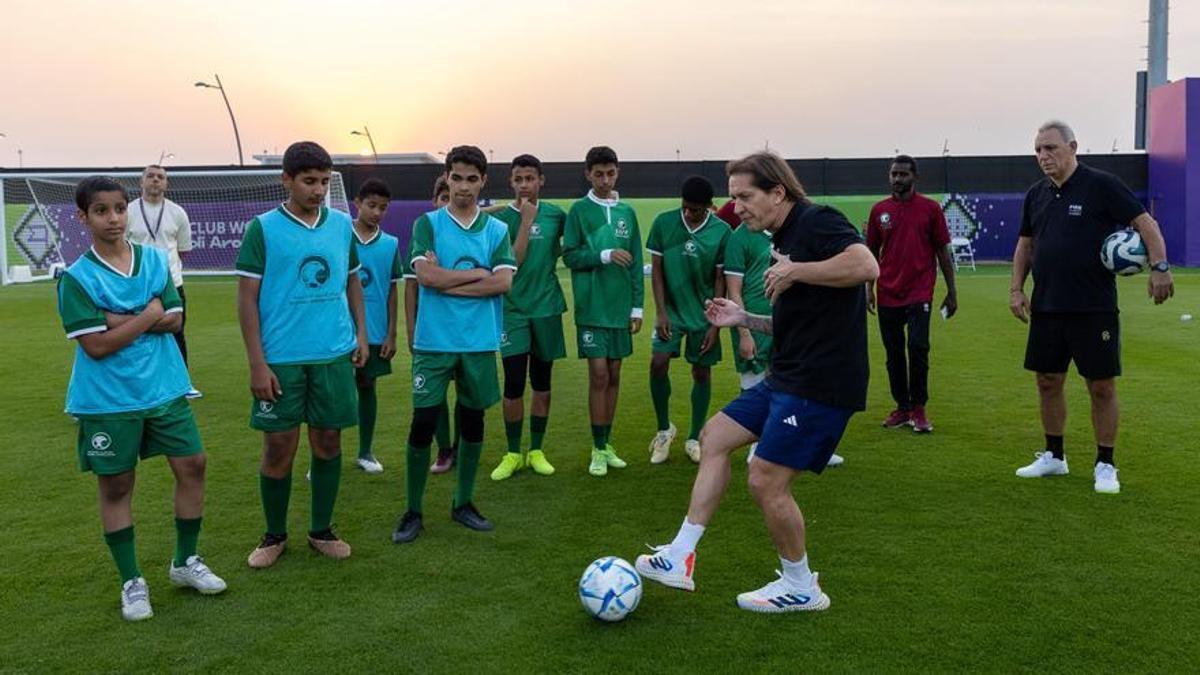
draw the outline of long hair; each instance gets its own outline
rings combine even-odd
[[[769,151],[761,151],[730,162],[726,165],[726,175],[742,174],[750,176],[752,184],[760,190],[769,191],[781,185],[789,201],[800,202],[808,201],[802,184],[783,158]]]

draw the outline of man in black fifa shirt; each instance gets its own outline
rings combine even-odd
[[[1158,305],[1173,295],[1174,288],[1161,229],[1129,189],[1114,176],[1077,162],[1074,131],[1062,121],[1049,121],[1039,128],[1035,141],[1035,154],[1045,177],[1029,189],[1024,200],[1020,236],[1015,250],[1009,304],[1013,315],[1030,326],[1024,366],[1036,374],[1046,446],[1033,463],[1016,470],[1016,476],[1028,478],[1068,474],[1062,441],[1066,415],[1064,385],[1068,366],[1073,360],[1089,391],[1097,450],[1093,488],[1100,493],[1119,493],[1120,487],[1112,453],[1119,425],[1115,378],[1121,374],[1119,321],[1115,277],[1100,261],[1100,250],[1106,237],[1126,225],[1139,231],[1152,263],[1147,293]],[[1024,294],[1024,281],[1032,268],[1034,282],[1032,301]]]
[[[708,421],[700,435],[701,459],[687,515],[673,542],[637,559],[636,566],[642,576],[676,588],[694,590],[695,549],[724,492],[730,475],[730,453],[737,448],[759,441],[749,472],[749,488],[763,514],[782,565],[780,578],[736,598],[740,608],[758,612],[817,611],[830,606],[807,562],[804,519],[792,495],[791,485],[801,471],[821,472],[829,461],[853,413],[865,408],[868,377],[865,283],[877,279],[879,266],[857,231],[839,211],[810,203],[795,175],[781,158],[765,151],[728,164],[729,190],[745,228],[772,232],[774,264],[765,273],[764,289],[772,304],[771,316],[752,315],[728,299],[716,298],[707,305],[709,323],[718,327],[739,326],[774,335],[768,379],[747,390]]]

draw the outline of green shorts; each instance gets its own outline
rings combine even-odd
[[[561,315],[536,318],[530,318],[505,315],[504,328],[501,334],[500,351],[502,357],[506,357],[528,353],[539,360],[548,362],[566,357],[565,341]]]
[[[672,329],[670,338],[665,341],[659,339],[656,332],[653,332],[652,343],[652,353],[669,353],[673,357],[678,357],[686,337],[686,345],[683,353],[687,362],[697,366],[710,367],[720,362],[722,358],[721,344],[718,335],[714,345],[705,353],[701,354],[701,348],[708,330],[688,331]]]
[[[391,360],[382,358],[380,354],[381,345],[369,345],[369,356],[365,365],[355,369],[356,376],[375,378],[391,374],[392,372]]]
[[[754,358],[748,360],[741,357],[738,349],[740,338],[737,328],[732,328],[731,333],[732,338],[731,342],[736,372],[740,374],[747,373],[759,374],[765,372],[768,368],[773,341],[773,335],[766,333],[751,331],[751,335],[754,341],[756,349]]]
[[[186,398],[182,397],[149,410],[105,415],[79,415],[77,451],[81,471],[89,471],[99,475],[115,475],[135,469],[139,460],[158,455],[173,457],[190,456],[204,452],[197,426]]]
[[[341,429],[357,425],[358,414],[357,388],[352,364],[348,355],[330,362],[318,364],[301,364],[269,365],[279,381],[282,393],[274,403],[255,399],[252,403],[250,422],[252,428],[266,432],[288,431],[306,423],[309,427],[324,429]]]
[[[413,382],[413,408],[438,406],[445,401],[449,382],[453,379],[455,383],[457,402],[468,408],[483,410],[493,405],[501,399],[495,352],[446,353],[442,352],[414,352],[412,364]]]
[[[623,359],[631,355],[633,350],[632,341],[632,336],[628,328],[608,328],[577,325],[577,345],[579,358],[598,359]]]

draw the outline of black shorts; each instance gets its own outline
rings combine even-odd
[[[1077,370],[1082,377],[1092,380],[1100,380],[1118,377],[1121,373],[1119,316],[1116,312],[1071,314],[1061,313],[1032,313],[1024,365],[1027,370],[1048,374],[1066,373],[1071,360],[1075,363]]]

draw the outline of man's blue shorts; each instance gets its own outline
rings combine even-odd
[[[771,389],[765,381],[743,392],[725,407],[722,412],[759,438],[756,457],[801,471],[822,472],[836,448],[854,411],[848,408],[830,406],[799,396]]]

